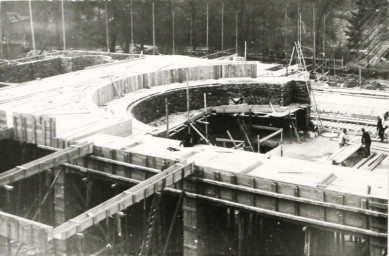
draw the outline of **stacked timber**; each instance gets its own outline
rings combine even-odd
[[[370,171],[374,170],[387,156],[387,155],[383,153],[378,153],[380,154],[372,154],[367,158],[362,159],[362,160],[355,165],[354,168]]]
[[[341,148],[333,154],[330,158],[333,164],[341,164],[355,153],[361,148],[362,148],[362,143],[360,142],[358,142],[358,138],[355,138],[351,143],[350,145],[345,146]]]

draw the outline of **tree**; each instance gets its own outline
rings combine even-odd
[[[386,3],[387,5],[387,0],[357,0],[356,4],[358,8],[357,11],[352,12],[352,16],[349,20],[350,25],[347,28],[346,34],[348,35],[348,47],[351,49],[355,49],[359,46],[362,39],[363,27],[366,22],[379,10],[380,6],[382,6]]]

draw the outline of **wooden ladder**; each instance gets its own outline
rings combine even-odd
[[[317,105],[314,94],[312,90],[310,90],[309,85],[307,79],[304,78],[304,82],[305,82],[308,93],[310,95],[311,101],[311,109],[316,116],[316,121],[318,125],[319,134],[323,129],[323,126],[317,106]],[[304,58],[302,51],[301,46],[299,42],[295,42],[295,47],[297,55],[297,59],[299,70],[306,72],[307,72],[306,64]]]

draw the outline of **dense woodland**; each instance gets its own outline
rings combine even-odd
[[[302,44],[305,50],[312,53],[314,27],[316,32],[317,56],[325,52],[331,55],[358,47],[363,36],[361,28],[365,20],[389,2],[384,0],[221,0],[112,0],[106,1],[87,1],[65,2],[66,39],[68,48],[79,49],[106,49],[106,11],[108,15],[109,45],[110,51],[120,51],[129,52],[131,41],[139,45],[153,45],[152,7],[154,2],[155,16],[155,39],[160,53],[172,54],[172,41],[173,10],[174,12],[175,40],[176,53],[189,46],[202,47],[206,46],[207,3],[209,10],[209,47],[211,51],[221,50],[222,4],[224,8],[224,49],[235,48],[236,28],[237,24],[239,52],[243,50],[246,41],[249,53],[281,55],[285,52],[290,52],[297,37],[298,9],[301,13],[302,29]],[[32,7],[37,48],[41,50],[62,49],[62,34],[61,1],[48,2],[32,1]],[[13,33],[23,34],[26,43],[30,44],[31,32],[29,23],[28,1],[1,2],[1,20],[3,35],[3,42],[7,42]],[[131,9],[133,13],[133,39],[131,35]],[[24,24],[19,26],[14,23]]]

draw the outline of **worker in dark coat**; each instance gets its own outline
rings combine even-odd
[[[383,125],[383,121],[381,117],[379,116],[376,118],[378,119],[377,124],[377,131],[379,136],[381,140],[382,143],[384,139],[384,133],[385,129]]]
[[[368,157],[370,154],[371,138],[368,132],[366,132],[364,128],[361,129],[362,133],[362,139],[361,141],[364,146],[365,156],[366,157]]]

